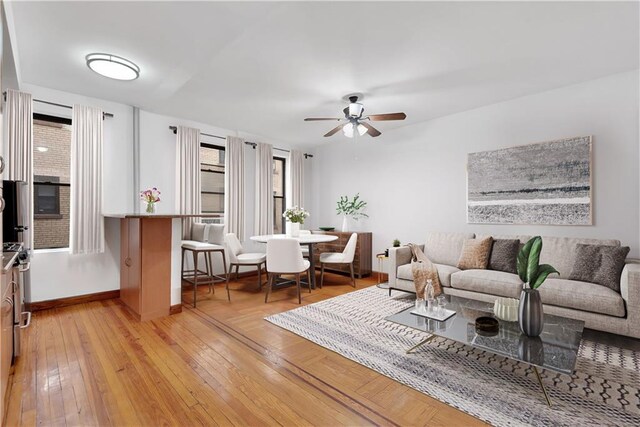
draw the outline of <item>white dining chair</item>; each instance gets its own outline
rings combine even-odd
[[[193,284],[194,292],[193,304],[195,309],[197,300],[197,286],[204,284],[209,285],[209,292],[214,292],[214,284],[222,281],[226,281],[226,289],[229,302],[230,296],[228,285],[228,279],[227,266],[224,247],[218,236],[218,229],[214,227],[225,227],[222,225],[218,225],[199,223],[194,223],[191,228],[191,232],[190,239],[181,241],[182,256],[181,263],[181,278],[189,283]],[[213,269],[212,254],[219,254],[222,259],[222,263],[224,270],[224,276],[215,275]],[[185,256],[186,252],[192,252],[194,266],[193,270],[185,270]],[[206,271],[200,270],[198,264],[199,254],[204,254],[205,267]]]
[[[306,245],[301,245],[302,253],[304,258],[308,258],[309,256],[309,247]],[[299,235],[301,236],[310,235],[312,234],[310,230],[301,230],[303,229],[299,230]]]
[[[230,271],[235,267],[235,279],[238,280],[239,274],[239,268],[242,266],[254,266],[257,268],[258,278],[258,284],[260,291],[262,288],[262,269],[266,262],[266,253],[251,253],[245,252],[240,241],[234,233],[227,233],[225,236],[225,244],[227,248],[230,261]]]
[[[335,253],[321,253],[319,259],[321,268],[320,283],[319,287],[322,288],[324,275],[325,264],[349,264],[353,288],[356,286],[353,263],[355,255],[358,237],[357,233],[353,233],[348,240],[343,252]]]
[[[299,243],[296,239],[290,238],[283,238],[281,239],[271,239],[267,241],[267,269],[268,279],[267,292],[265,296],[265,303],[267,302],[275,281],[280,276],[284,274],[291,274],[295,275],[297,289],[298,303],[301,304],[301,288],[300,275],[306,271],[307,275],[307,282],[309,286],[309,293],[311,292],[310,261],[303,259],[301,248]]]

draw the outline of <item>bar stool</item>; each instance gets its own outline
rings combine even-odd
[[[193,285],[194,296],[193,305],[195,309],[197,301],[197,286],[205,284],[209,285],[209,293],[215,292],[213,285],[222,281],[226,282],[226,288],[228,299],[230,302],[229,279],[225,254],[225,249],[223,245],[214,243],[216,240],[214,236],[222,233],[217,230],[224,225],[213,224],[193,223],[191,231],[191,240],[186,240],[182,241],[181,265],[181,279]],[[213,274],[213,264],[211,254],[221,254],[224,271],[224,277]],[[185,270],[185,255],[187,251],[192,252],[194,266],[193,270]],[[204,254],[205,267],[206,271],[200,270],[198,266],[199,254]],[[210,233],[213,237],[212,242],[209,242]]]

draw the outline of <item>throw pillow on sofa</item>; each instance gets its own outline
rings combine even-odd
[[[594,283],[605,286],[617,292],[620,292],[620,280],[626,257],[630,251],[629,247],[577,244],[575,261],[569,279],[572,280]]]
[[[491,247],[493,241],[492,237],[487,237],[483,239],[467,239],[464,243],[457,267],[462,270],[473,269],[486,269],[491,251]]]
[[[495,239],[493,243],[490,256],[488,268],[491,270],[500,271],[517,274],[517,256],[520,249],[520,239]]]

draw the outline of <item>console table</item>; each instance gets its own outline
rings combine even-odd
[[[372,233],[356,231],[358,236],[354,261],[354,273],[359,278],[371,275],[372,271]],[[323,234],[336,236],[337,240],[327,243],[322,243],[318,244],[314,254],[314,261],[316,266],[320,266],[319,259],[320,252],[342,252],[349,238],[353,232],[327,231],[314,230],[312,234]],[[349,265],[335,264],[326,264],[325,270],[339,273],[350,274]]]

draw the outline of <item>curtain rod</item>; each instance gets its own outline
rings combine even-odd
[[[33,99],[33,102],[36,102],[65,108],[69,109],[73,109],[73,107],[68,105],[37,99]],[[103,119],[106,117],[113,118],[114,114],[106,112],[103,112]],[[6,92],[7,91],[3,92],[3,98],[5,102],[6,100]]]
[[[201,135],[203,135],[215,138],[226,140],[226,137],[204,133],[205,132],[200,132]],[[258,143],[249,141],[245,141],[245,144],[250,145],[251,145],[253,149],[255,149]],[[175,135],[177,132],[177,126],[169,126],[169,128]],[[272,149],[284,152],[290,152],[290,150],[283,149],[275,147]],[[305,159],[314,157],[313,156],[313,155],[308,153],[304,153],[304,155]]]

